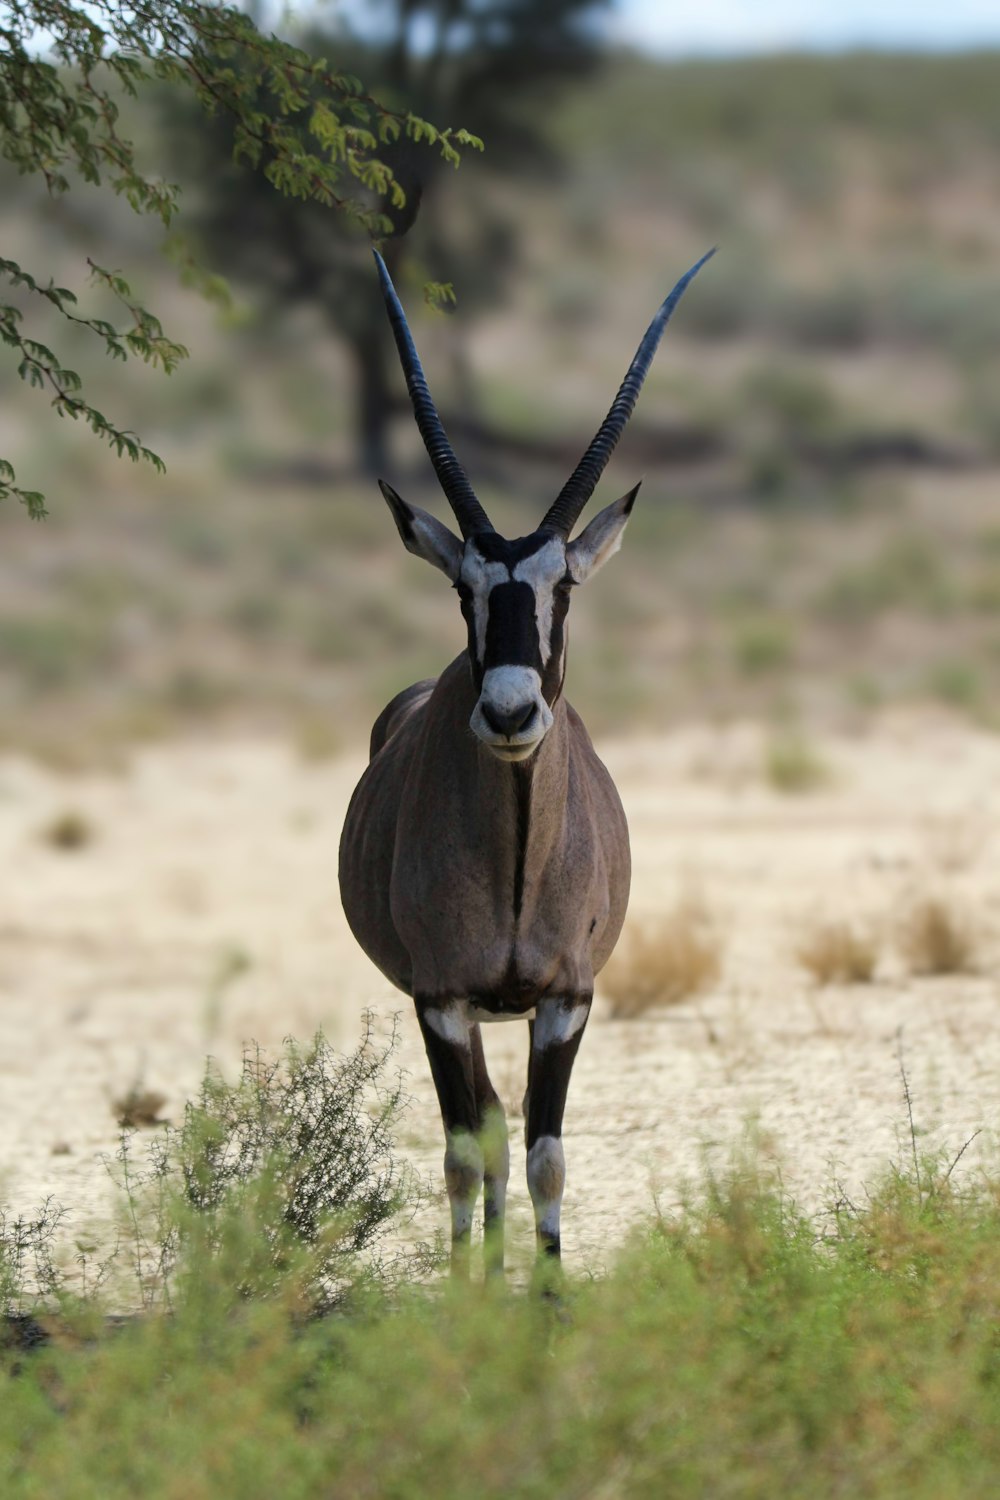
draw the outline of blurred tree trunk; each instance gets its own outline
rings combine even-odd
[[[555,176],[560,157],[545,128],[555,88],[585,79],[601,62],[600,34],[595,24],[611,0],[381,0],[377,41],[307,32],[300,37],[307,54],[324,54],[333,45],[345,64],[388,91],[390,98],[424,118],[458,119],[490,144],[480,172],[464,174],[456,197],[444,163],[406,133],[378,149],[406,198],[402,206],[378,199],[378,207],[389,223],[380,243],[389,269],[404,302],[413,305],[413,285],[404,272],[415,261],[423,279],[455,283],[465,327],[477,311],[496,304],[517,260],[518,223],[485,177]],[[232,143],[225,121],[212,136],[200,128],[185,156],[185,169],[199,166],[208,189],[200,217],[203,236],[229,273],[263,289],[273,309],[299,302],[320,308],[328,326],[348,349],[353,389],[348,393],[355,462],[365,472],[384,475],[391,467],[391,430],[402,382],[371,259],[327,208],[288,200],[276,214],[267,182],[231,165]],[[473,417],[477,406],[468,350],[455,335],[456,410]],[[423,26],[421,46],[414,45],[414,27]]]
[[[385,476],[391,469],[392,392],[398,369],[392,336],[387,323],[383,299],[375,277],[363,274],[355,287],[347,289],[353,305],[348,317],[340,300],[327,305],[328,319],[333,332],[346,340],[353,370],[353,401],[352,412],[354,457],[360,472],[376,478]],[[391,240],[382,245],[382,253],[391,276],[397,284],[408,250],[404,241]],[[414,211],[420,196],[417,192],[413,197]]]

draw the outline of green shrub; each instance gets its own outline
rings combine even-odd
[[[382,1242],[404,1206],[414,1198],[417,1183],[393,1153],[392,1132],[403,1103],[401,1082],[386,1079],[386,1066],[396,1039],[377,1045],[367,1016],[362,1044],[352,1054],[338,1055],[320,1033],[304,1049],[289,1040],[279,1058],[266,1058],[256,1046],[244,1052],[239,1081],[228,1084],[210,1064],[197,1099],[186,1106],[182,1124],[151,1142],[146,1163],[136,1162],[131,1136],[124,1136],[119,1156],[130,1262],[146,1306],[174,1300],[176,1284],[213,1279],[241,1300],[284,1294],[292,1284],[299,1304],[311,1312],[329,1309],[362,1280],[379,1280],[396,1273],[398,1257],[385,1252]]]
[[[870,562],[836,572],[824,585],[817,600],[819,611],[836,622],[865,623],[892,609],[907,609],[919,614],[942,615],[952,611],[957,601],[956,590],[937,549],[924,539],[904,536],[890,540]]]
[[[180,1126],[166,1125],[139,1155],[133,1129],[125,1128],[112,1172],[122,1192],[116,1235],[93,1234],[75,1240],[77,1275],[71,1274],[60,1232],[66,1211],[49,1198],[34,1216],[0,1214],[0,1316],[99,1311],[97,1290],[117,1308],[139,1307],[151,1314],[192,1301],[222,1318],[254,1301],[275,1299],[303,1314],[324,1312],[367,1289],[387,1287],[436,1263],[425,1246],[388,1248],[387,1235],[422,1197],[417,1179],[395,1156],[392,1133],[405,1102],[400,1079],[386,1074],[396,1035],[378,1043],[366,1014],[360,1046],[350,1054],[338,1055],[320,1033],[305,1048],[288,1041],[278,1058],[266,1058],[256,1046],[245,1052],[238,1081],[228,1084],[210,1064],[197,1099],[187,1105]],[[135,1089],[117,1107],[128,1125],[157,1122],[165,1098]]]
[[[935,698],[951,707],[968,712],[976,711],[983,703],[983,683],[980,675],[972,664],[960,661],[940,662],[928,671],[926,679],[928,689]]]
[[[704,1174],[676,1214],[653,1217],[604,1277],[568,1283],[560,1303],[452,1286],[445,1298],[421,1292],[353,1307],[351,1314],[300,1323],[280,1299],[251,1300],[227,1316],[193,1279],[183,1287],[170,1318],[153,1317],[77,1345],[57,1343],[28,1356],[0,1356],[0,1489],[7,1500],[52,1495],[68,1500],[231,1495],[307,1500],[396,1496],[510,1497],[668,1495],[674,1500],[699,1500],[708,1495],[864,1496],[877,1500],[948,1500],[994,1493],[1000,1473],[1000,1183],[987,1172],[965,1186],[943,1157],[891,1167],[856,1205],[842,1188],[826,1216],[812,1220],[789,1199],[776,1168],[749,1149]]]
[[[760,676],[774,673],[790,667],[794,662],[795,648],[793,628],[789,622],[776,617],[763,617],[744,622],[734,638],[733,649],[736,667],[741,674],[748,676]]]
[[[775,733],[766,747],[764,759],[764,774],[770,785],[780,793],[799,794],[816,790],[829,781],[829,768],[818,752],[800,730],[785,730]]]
[[[54,1297],[61,1289],[62,1279],[56,1258],[58,1234],[65,1217],[65,1211],[49,1196],[34,1215],[14,1215],[0,1208],[0,1320],[23,1317],[43,1299]]]
[[[112,655],[112,644],[106,628],[80,617],[49,613],[33,613],[0,618],[0,659],[32,693],[51,694],[69,686],[82,677],[92,675],[108,665]]]

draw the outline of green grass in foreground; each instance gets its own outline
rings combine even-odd
[[[176,1277],[172,1316],[150,1316],[118,1332],[65,1335],[40,1352],[0,1355],[0,1494],[15,1497],[413,1496],[856,1496],[963,1497],[995,1494],[1000,1476],[1000,1183],[983,1179],[968,1188],[933,1162],[895,1171],[858,1207],[839,1205],[820,1231],[787,1201],[774,1177],[750,1155],[708,1183],[675,1222],[654,1221],[623,1250],[612,1273],[600,1282],[568,1282],[562,1304],[551,1306],[526,1293],[418,1287],[358,1297],[332,1316],[302,1319],[300,1266],[259,1299],[234,1294],[234,1267],[200,1241]]]

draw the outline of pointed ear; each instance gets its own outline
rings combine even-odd
[[[641,483],[641,480],[631,491],[600,511],[579,536],[566,546],[567,567],[575,583],[583,583],[607,561],[620,547],[627,522]]]
[[[422,558],[444,572],[451,582],[455,582],[459,575],[464,548],[463,542],[451,532],[449,528],[428,513],[405,502],[387,483],[379,479],[379,487],[393,515],[397,528],[407,550]]]

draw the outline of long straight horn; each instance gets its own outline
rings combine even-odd
[[[659,309],[642,340],[604,422],[571,476],[548,511],[539,527],[567,538],[593,492],[631,415],[667,323],[687,287],[699,270],[716,253],[713,246],[677,283]]]
[[[376,249],[374,254],[382,290],[418,428],[438,478],[457,519],[464,539],[477,532],[490,532],[494,530],[452,448],[429,391],[424,373],[400,302],[382,257]]]

